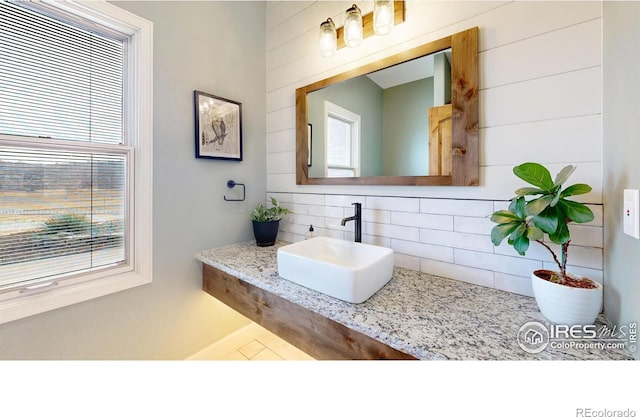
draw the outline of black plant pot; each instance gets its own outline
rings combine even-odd
[[[263,222],[253,221],[253,228],[254,234],[256,241],[257,246],[265,247],[268,246],[274,246],[278,232],[279,224],[279,220],[275,220],[277,221]]]

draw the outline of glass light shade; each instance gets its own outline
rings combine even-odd
[[[363,23],[361,10],[354,4],[345,12],[344,35],[345,44],[350,47],[356,47],[361,44],[363,37]]]
[[[384,35],[389,33],[392,31],[394,24],[394,0],[375,0],[373,13],[374,31],[377,35]]]
[[[337,49],[337,35],[335,25],[330,17],[320,25],[320,39],[319,37],[320,49],[321,55],[325,57],[330,57],[334,55]]]

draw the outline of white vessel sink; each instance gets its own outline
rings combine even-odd
[[[277,250],[277,259],[279,275],[283,278],[298,284],[336,298],[353,303],[359,303],[363,302],[373,295],[391,279],[393,271],[393,250],[387,248],[326,237],[316,237],[304,241],[281,247]]]

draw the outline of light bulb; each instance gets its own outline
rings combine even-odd
[[[378,35],[384,35],[390,33],[394,25],[394,4],[393,0],[375,0],[374,3],[373,19],[374,23],[374,32]]]
[[[327,20],[323,22],[320,26],[320,39],[319,39],[321,55],[325,57],[329,57],[333,56],[337,48],[337,35],[335,25],[332,19],[328,18]]]
[[[356,47],[361,44],[363,37],[363,26],[361,10],[354,4],[345,12],[344,35],[345,44],[350,47]]]

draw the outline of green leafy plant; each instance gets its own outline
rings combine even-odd
[[[87,219],[86,215],[76,214],[59,214],[51,217],[45,221],[45,233],[50,234],[60,233],[83,234],[87,233],[91,227],[91,223]]]
[[[568,251],[571,240],[569,226],[570,222],[585,223],[592,221],[594,216],[590,208],[581,203],[567,199],[567,197],[589,193],[592,188],[585,184],[576,184],[563,188],[564,184],[575,170],[575,166],[569,165],[564,167],[553,180],[548,169],[537,163],[528,162],[514,167],[513,171],[516,176],[533,186],[518,189],[507,210],[499,210],[492,214],[491,221],[496,223],[491,232],[491,240],[497,247],[506,238],[520,255],[525,255],[532,240],[545,247],[551,254],[559,269],[559,274],[555,274],[551,281],[563,283],[568,280],[566,270]],[[543,240],[545,233],[550,241],[561,246],[561,258],[559,259],[551,247]]]
[[[280,206],[279,202],[276,198],[272,197],[271,198],[272,207],[266,208],[261,202],[257,204],[251,215],[251,221],[264,222],[276,221],[281,219],[287,214],[292,213],[292,211],[286,208]]]

